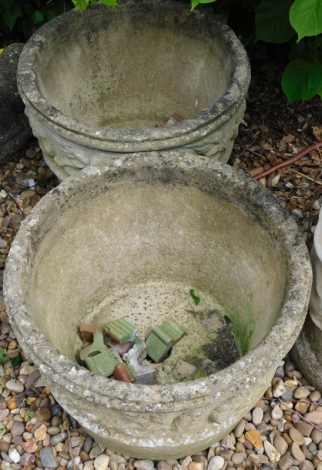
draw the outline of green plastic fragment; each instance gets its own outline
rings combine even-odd
[[[81,351],[80,354],[80,359],[85,362],[87,358],[90,357],[97,355],[107,350],[109,348],[105,345],[104,340],[104,328],[102,324],[99,324],[93,338],[93,343],[88,346]]]
[[[124,318],[119,319],[115,320],[104,325],[106,329],[108,334],[119,343],[122,344],[129,342],[134,342],[138,332],[138,329],[136,328]]]
[[[110,348],[105,351],[94,356],[85,358],[85,362],[89,370],[95,374],[100,375],[107,377],[112,375],[116,366],[124,362],[123,361],[117,351],[113,348]]]
[[[170,349],[185,335],[185,331],[176,323],[172,320],[168,320],[160,326],[154,327],[151,332],[146,342],[147,348],[147,355],[155,362],[159,362],[165,359],[166,356]]]

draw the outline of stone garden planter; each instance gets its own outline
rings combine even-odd
[[[18,79],[19,87],[34,134],[38,139],[47,163],[61,180],[87,166],[103,162],[112,156],[130,152],[177,149],[194,154],[204,155],[227,163],[245,107],[245,96],[249,87],[250,73],[246,52],[233,32],[214,18],[198,11],[190,12],[188,6],[166,0],[120,0],[122,7],[91,6],[86,12],[74,11],[66,13],[50,22],[35,33],[25,46],[19,64]],[[156,122],[166,122],[173,113],[179,113],[185,121],[172,125],[155,129]]]
[[[300,371],[302,372],[306,379],[320,391],[322,391],[322,332],[312,320],[309,314],[308,314],[302,331],[291,351],[291,355]]]
[[[191,455],[220,440],[258,400],[268,386],[278,364],[294,343],[304,321],[311,287],[311,269],[306,247],[298,233],[296,225],[271,194],[247,176],[219,162],[211,162],[207,158],[181,154],[156,152],[148,154],[134,154],[110,160],[108,165],[88,168],[67,180],[42,199],[33,212],[23,223],[10,251],[5,274],[5,301],[14,332],[28,357],[38,365],[49,388],[60,403],[92,436],[112,449],[137,458],[167,459]],[[98,323],[124,317],[137,326],[143,337],[153,326],[171,318],[188,332],[181,344],[193,355],[201,347],[205,331],[198,318],[210,318],[215,309],[221,309],[230,321],[243,356],[224,369],[199,379],[160,385],[129,384],[94,375],[76,362],[81,345],[77,327],[82,323]],[[178,351],[175,345],[169,359],[157,366],[166,368]],[[192,288],[202,301],[196,306],[188,293]]]

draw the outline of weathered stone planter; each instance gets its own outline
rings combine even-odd
[[[34,134],[38,137],[46,161],[61,180],[88,165],[95,165],[121,153],[145,151],[177,149],[227,162],[245,107],[245,95],[249,86],[250,72],[246,52],[233,32],[214,18],[198,11],[190,12],[188,6],[166,0],[121,0],[122,7],[91,6],[86,12],[72,11],[54,19],[34,34],[25,47],[19,64],[18,79],[19,87]],[[154,128],[158,121],[166,122],[175,111],[185,119],[182,123],[162,128]]]
[[[256,402],[268,386],[278,364],[293,344],[304,322],[311,285],[311,269],[305,244],[297,233],[296,225],[271,194],[250,178],[219,162],[210,162],[207,158],[171,153],[151,153],[125,156],[110,161],[109,165],[89,168],[64,182],[44,198],[22,225],[9,254],[5,275],[5,301],[14,332],[29,358],[37,364],[54,396],[87,431],[107,446],[131,456],[158,459],[175,458],[195,453],[220,440]],[[171,317],[186,329],[191,348],[198,346],[198,316],[219,306],[230,316],[236,338],[246,355],[223,370],[201,379],[166,385],[141,385],[118,382],[94,375],[75,362],[81,345],[77,332],[79,324],[112,320],[124,316],[145,333],[152,327]],[[193,288],[202,300],[196,307],[188,293]]]
[[[291,351],[291,355],[300,371],[301,371],[307,380],[319,390],[322,391],[322,332],[315,324],[312,320],[309,314],[308,314],[302,331],[294,346]]]

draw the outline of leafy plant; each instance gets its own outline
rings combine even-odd
[[[108,6],[118,6],[117,1],[115,0],[102,0],[98,1],[94,0],[72,0],[73,3],[75,7],[75,9],[84,10],[86,10],[90,3],[94,4],[101,3]]]
[[[322,0],[195,0],[191,0],[191,8],[201,7],[206,3],[215,3],[219,7],[214,10],[220,13],[220,6],[226,15],[230,8],[234,8],[241,3],[250,11],[254,13],[254,23],[255,35],[254,42],[261,41],[273,44],[283,44],[289,42],[290,46],[295,42],[297,34],[297,43],[302,42],[302,47],[290,48],[294,57],[294,51],[298,50],[298,56],[293,58],[286,68],[282,78],[282,87],[289,103],[296,100],[306,100],[318,94],[322,97],[322,61],[321,40],[318,36],[322,33]]]
[[[0,363],[5,364],[9,361],[9,360],[6,354],[6,351],[2,349],[0,349]]]

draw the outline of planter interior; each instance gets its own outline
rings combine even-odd
[[[192,159],[173,154],[168,157],[159,154],[118,158],[107,168],[90,168],[78,177],[69,179],[43,199],[17,236],[7,264],[5,288],[7,305],[14,330],[27,353],[40,367],[56,398],[96,438],[113,449],[138,457],[153,458],[175,458],[199,451],[223,437],[258,399],[267,387],[277,365],[294,342],[304,320],[310,289],[310,266],[305,246],[297,237],[295,225],[278,206],[274,198],[252,180],[224,165],[210,163],[206,158]],[[143,340],[152,327],[172,318],[188,332],[162,366],[167,372],[179,357],[192,354],[209,340],[209,326],[201,321],[215,310],[229,317],[239,347],[244,357],[223,370],[203,379],[173,384],[166,374],[160,376],[168,385],[145,385],[127,384],[96,376],[75,364],[82,344],[77,329],[81,323],[102,322],[124,317],[137,326]],[[188,293],[192,288],[202,301],[197,307]]]
[[[63,20],[57,26],[56,35],[48,35],[41,51],[41,59],[37,68],[37,76],[41,93],[51,105],[69,117],[97,126],[136,129],[153,128],[158,121],[166,122],[175,111],[185,119],[196,117],[199,111],[213,106],[226,92],[231,85],[231,78],[235,67],[234,58],[229,49],[229,45],[218,29],[204,21],[199,21],[186,10],[175,8],[153,2],[144,2],[143,7],[126,6],[109,9],[91,8],[89,12],[68,15],[68,28]],[[166,13],[160,12],[161,7]]]

